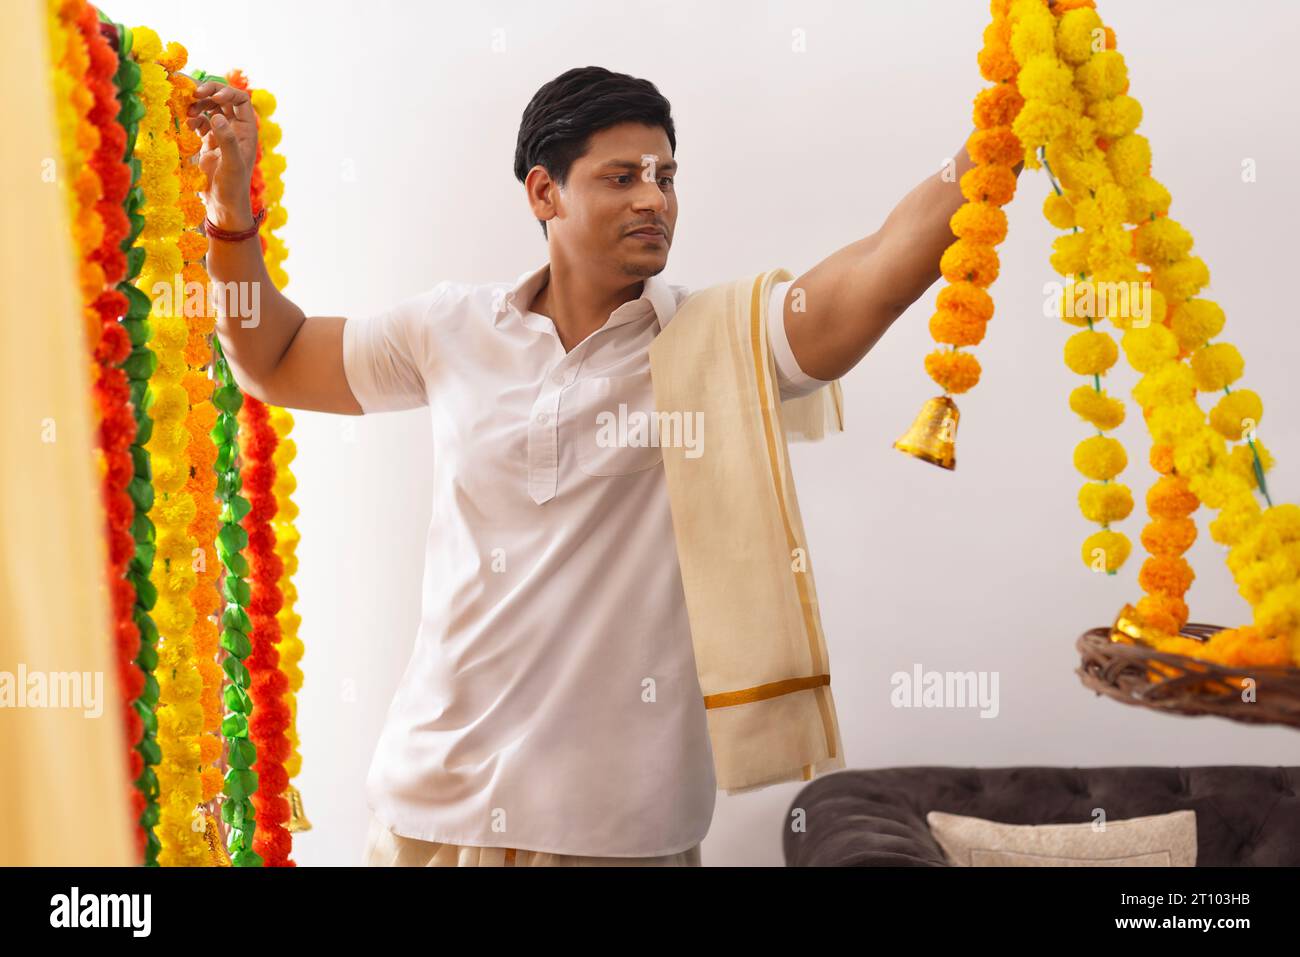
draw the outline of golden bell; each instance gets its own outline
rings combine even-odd
[[[955,437],[960,414],[955,404],[948,395],[928,399],[907,432],[894,443],[894,447],[912,456],[950,470],[955,470]]]
[[[205,818],[205,838],[208,843],[211,861],[211,866],[222,867],[233,866],[216,821],[212,813],[206,813]]]
[[[295,786],[289,785],[284,793],[289,802],[291,813],[290,819],[286,824],[286,830],[292,833],[302,832],[310,830],[312,826],[306,817],[303,808],[301,794]]]
[[[1110,638],[1112,642],[1150,644],[1147,638],[1147,627],[1141,615],[1133,605],[1126,603],[1117,615],[1111,629]]]

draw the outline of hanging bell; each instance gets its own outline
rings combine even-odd
[[[955,404],[949,396],[943,395],[927,400],[908,431],[894,443],[894,447],[912,456],[950,470],[955,470],[955,437],[960,414]]]
[[[1146,623],[1134,605],[1126,603],[1117,615],[1111,629],[1110,636],[1111,641],[1129,644],[1136,642],[1143,644],[1151,644],[1147,639]]]
[[[230,867],[232,863],[226,848],[215,818],[211,813],[205,813],[205,838],[208,844],[211,862],[211,866],[218,867]]]
[[[312,826],[305,815],[300,792],[295,786],[289,785],[284,793],[289,803],[291,813],[289,821],[285,824],[286,830],[291,833],[296,833],[310,830]]]
[[[1156,646],[1157,639],[1172,637],[1167,633],[1155,628],[1151,624],[1134,605],[1126,603],[1116,617],[1111,629],[1110,637],[1111,641],[1131,644],[1135,642],[1152,647]],[[1192,625],[1178,634],[1182,637],[1204,642],[1215,629],[1211,625],[1208,631],[1206,626]]]

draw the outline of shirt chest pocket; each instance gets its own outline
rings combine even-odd
[[[578,465],[584,473],[596,476],[622,475],[650,469],[662,462],[662,455],[655,426],[657,422],[651,376],[648,370],[642,373],[580,379],[565,398],[566,406],[572,400],[570,419],[572,439],[575,443]]]

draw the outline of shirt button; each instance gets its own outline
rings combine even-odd
[[[537,416],[537,422],[544,424],[548,421],[548,415],[545,413],[539,413]]]
[[[557,384],[564,385],[567,381],[567,377],[563,374],[557,374],[553,376],[553,382]]]

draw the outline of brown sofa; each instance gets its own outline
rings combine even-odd
[[[926,813],[935,810],[1018,825],[1090,822],[1094,808],[1103,808],[1110,821],[1187,809],[1197,812],[1198,866],[1300,866],[1300,767],[1216,766],[1179,768],[1130,766],[1090,768],[1030,766],[997,768],[914,767],[841,770],[811,781],[796,794],[784,821],[783,847],[786,866],[950,866],[926,825]],[[791,822],[806,821],[806,830],[797,830]]]

